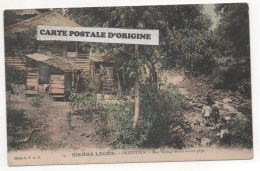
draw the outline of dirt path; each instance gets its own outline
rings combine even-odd
[[[46,95],[45,96],[40,108],[32,106],[32,97],[27,97],[23,94],[19,94],[11,97],[9,103],[8,101],[8,106],[16,110],[20,111],[24,111],[27,113],[27,117],[34,123],[38,122],[37,129],[33,134],[30,142],[26,143],[24,147],[21,146],[21,148],[31,148],[32,145],[34,149],[37,148],[47,150],[63,148],[74,149],[98,147],[103,147],[102,143],[98,142],[95,136],[95,131],[93,126],[91,120],[84,121],[83,116],[81,115],[70,114],[71,110],[68,102],[53,101],[50,96]],[[24,129],[23,132],[27,132]]]
[[[48,111],[46,111],[46,120],[43,122],[46,123],[47,127],[46,131],[50,134],[50,140],[52,144],[65,148],[79,149],[86,148],[99,147],[103,147],[100,143],[96,141],[95,135],[95,131],[93,126],[91,120],[84,121],[84,117],[81,115],[72,114],[71,109],[68,102],[47,101]]]
[[[185,77],[179,73],[177,72],[169,71],[165,73],[166,81],[167,84],[171,83],[172,84],[178,87],[182,95],[183,94],[185,96],[189,95],[189,93],[186,88],[182,86],[182,82],[184,81]]]

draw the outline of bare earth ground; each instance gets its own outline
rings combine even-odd
[[[61,149],[100,148],[107,147],[110,142],[102,140],[96,135],[94,123],[89,120],[84,121],[83,116],[81,115],[70,114],[71,110],[69,106],[68,102],[63,102],[53,101],[49,95],[45,95],[43,103],[40,108],[32,106],[32,97],[26,97],[21,87],[20,88],[20,94],[11,96],[8,100],[7,106],[14,109],[27,111],[30,120],[35,123],[38,122],[38,125],[29,142],[19,145],[18,149],[29,149],[34,148],[43,150],[48,149],[48,150]],[[229,116],[230,113],[237,113],[236,116],[243,119],[244,115],[236,110],[237,106],[246,103],[250,104],[250,100],[242,98],[240,95],[222,90],[214,90],[212,84],[208,81],[202,78],[194,79],[188,79],[180,73],[174,72],[166,72],[165,75],[168,83],[171,83],[177,86],[182,94],[192,103],[196,105],[203,105],[203,99],[205,98],[208,91],[213,91],[216,100],[221,104],[220,113],[223,116]],[[217,141],[216,131],[216,127],[206,127],[202,124],[202,119],[200,114],[200,110],[194,109],[184,112],[183,114],[193,130],[189,134],[185,135],[186,147],[202,145],[197,139],[207,138],[215,142]],[[16,146],[16,149],[9,148],[9,150],[17,150]]]
[[[84,122],[83,116],[74,114],[70,115],[71,110],[69,106],[68,102],[52,101],[50,97],[47,94],[44,98],[43,104],[39,108],[32,106],[32,97],[27,97],[23,94],[12,96],[8,104],[8,106],[14,109],[19,110],[23,110],[30,114],[28,116],[34,123],[38,122],[37,130],[33,134],[30,141],[24,144],[21,144],[21,148],[53,149],[66,148],[78,149],[86,147],[103,147],[102,142],[97,142],[94,136],[94,131],[92,123],[88,122]]]

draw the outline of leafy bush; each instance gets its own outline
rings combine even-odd
[[[31,121],[28,117],[28,113],[25,112],[21,110],[17,110],[7,107],[6,115],[7,117],[7,132],[8,150],[9,150],[13,148],[17,149],[19,146],[20,145],[14,142],[17,141],[24,137],[24,135],[30,127],[32,127]]]
[[[74,90],[72,90],[69,97],[69,104],[72,109],[78,113],[80,111],[87,112],[91,112],[95,109],[96,105],[96,95],[95,93],[85,92],[78,93]]]
[[[23,55],[32,53],[37,52],[38,46],[38,45],[40,42],[35,39],[35,33],[30,30],[26,31],[20,32],[16,32],[12,37],[5,37],[6,46],[5,47],[5,52],[7,56],[18,55]]]
[[[112,104],[105,106],[103,110],[99,116],[99,120],[101,123],[101,135],[110,137],[113,141],[114,147],[119,148],[149,147],[158,147],[164,145],[170,145],[175,142],[169,142],[169,135],[168,131],[170,126],[177,126],[182,125],[183,121],[182,116],[176,114],[176,111],[188,107],[188,103],[184,99],[179,93],[175,87],[170,84],[160,91],[156,91],[151,88],[147,87],[142,87],[141,91],[140,104],[140,116],[138,120],[138,125],[136,129],[132,128],[133,121],[134,103]]]
[[[6,64],[6,81],[8,82],[20,84],[25,84],[26,80],[26,71],[18,69],[14,67],[8,66]]]
[[[177,88],[171,84],[167,85],[161,90],[157,92],[150,89],[146,87],[142,90],[141,99],[141,110],[140,108],[141,114],[139,114],[144,116],[145,120],[149,120],[152,123],[146,144],[146,146],[160,147],[158,146],[165,145],[174,146],[175,142],[171,142],[169,139],[170,135],[168,131],[169,131],[169,127],[183,126],[183,116],[177,114],[177,111],[188,108],[189,106],[185,99],[179,92]]]
[[[86,85],[88,90],[92,92],[93,92],[97,93],[100,89],[101,83],[101,78],[102,74],[96,74],[96,76],[94,77],[88,77],[87,81],[87,85]]]
[[[32,105],[36,107],[40,107],[43,101],[44,97],[43,95],[39,94],[35,95],[32,99]]]
[[[243,95],[250,97],[251,97],[251,86],[250,71],[251,73],[250,66],[250,62],[248,59],[246,62],[242,63],[235,64],[229,67],[229,69],[225,72],[224,77],[224,87],[229,89],[233,91],[237,91]]]
[[[249,119],[247,120],[237,120],[230,124],[231,131],[232,135],[232,145],[236,146],[238,145],[242,145],[243,147],[252,148],[253,144],[252,140],[253,140],[252,122],[253,121]]]
[[[246,95],[246,96],[251,97],[251,82],[249,78],[249,80],[245,79],[242,80],[242,81],[237,84],[237,87],[239,88],[237,88],[240,93]]]
[[[121,104],[111,104],[106,106],[102,112],[100,116],[100,120],[103,127],[102,130],[102,135],[110,137],[113,141],[113,146],[116,148],[131,148],[141,146],[146,139],[147,141],[148,132],[151,125],[151,123],[146,121],[142,118],[142,115],[139,119],[139,125],[136,129],[132,129],[133,117],[134,104],[132,103],[125,103]]]

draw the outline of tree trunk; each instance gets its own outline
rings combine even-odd
[[[158,82],[157,73],[155,68],[155,64],[152,64],[151,72],[151,76],[150,80],[151,80],[150,84],[152,85],[153,90],[157,91],[157,80]]]
[[[133,126],[131,126],[135,129],[136,128],[139,116],[139,112],[140,108],[139,110],[140,102],[140,92],[139,88],[140,89],[138,77],[137,77],[135,81],[135,94],[134,98],[135,104],[135,108],[133,120]]]
[[[137,124],[139,116],[139,112],[140,108],[139,110],[140,102],[140,92],[139,88],[140,90],[139,79],[139,74],[137,73],[135,80],[135,94],[134,98],[135,104],[135,110],[134,112],[133,123],[132,127],[134,130],[137,126]],[[135,54],[137,60],[138,57],[138,45],[135,45]]]

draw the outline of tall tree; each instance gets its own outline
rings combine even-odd
[[[215,8],[215,10],[220,17],[220,21],[218,26],[216,30],[216,33],[227,40],[228,41],[230,41],[232,45],[230,50],[233,50],[233,52],[237,57],[248,56],[250,55],[249,26],[249,19],[248,8],[248,4],[242,3],[240,4],[217,4]]]

